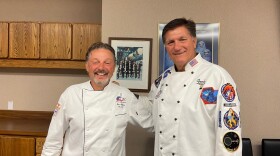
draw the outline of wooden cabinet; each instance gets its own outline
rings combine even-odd
[[[36,149],[35,147],[36,151],[36,156],[41,154],[42,150],[43,150],[43,146],[45,141],[45,138],[43,137],[37,137],[36,140]]]
[[[45,140],[45,138],[41,137],[20,136],[16,136],[0,135],[0,156],[36,156],[41,154]]]
[[[9,34],[9,58],[17,58],[30,59],[34,59],[39,58],[39,24],[37,23],[10,23]]]
[[[71,25],[69,24],[59,24],[47,23],[43,23],[41,26],[41,53],[40,58],[45,59],[66,59],[70,60],[71,58]]]
[[[101,27],[100,25],[88,24],[73,24],[73,60],[85,60],[85,55],[90,45],[95,42],[101,41]]]
[[[0,155],[3,156],[34,156],[35,150],[35,138],[26,137],[10,136],[0,136]]]
[[[0,67],[13,67],[36,68],[50,68],[73,69],[85,69],[85,55],[88,48],[92,43],[101,41],[101,25],[95,24],[86,24],[64,23],[50,23],[28,22],[0,22]]]
[[[0,110],[0,156],[36,156],[41,154],[42,150],[45,140],[52,115],[52,112],[34,111],[18,111],[4,110]]]
[[[0,23],[0,58],[7,58],[8,56],[8,23]]]

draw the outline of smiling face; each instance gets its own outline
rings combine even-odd
[[[103,48],[99,48],[99,49],[92,50],[86,63],[86,69],[88,73],[91,83],[92,86],[94,90],[103,90],[108,84],[114,72],[115,66],[115,60],[114,56],[111,51],[108,50]]]
[[[197,41],[196,37],[191,36],[189,31],[183,26],[180,26],[176,28],[168,31],[167,31],[165,35],[165,46],[169,55],[169,56],[174,63],[177,69],[177,71],[184,71],[185,69],[185,65],[194,58],[195,58],[196,54],[195,49]]]

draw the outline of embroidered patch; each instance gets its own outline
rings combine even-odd
[[[59,103],[55,105],[57,106],[56,107],[54,111],[54,115],[56,115],[59,110],[60,110],[61,106]]]
[[[222,122],[221,119],[222,121],[221,116],[221,111],[219,111],[219,122],[218,127],[222,128]]]
[[[207,81],[202,81],[199,79],[198,78],[197,83],[200,87],[199,89],[202,89],[204,85],[206,82]]]
[[[236,103],[224,103],[224,107],[236,107]]]
[[[162,76],[158,77],[155,81],[155,85],[157,89],[162,79]]]
[[[171,70],[166,70],[164,74],[163,78],[165,78],[169,75],[167,74],[171,74]]]
[[[123,108],[125,105],[126,101],[125,97],[124,99],[121,95],[119,96],[117,96],[116,99],[116,103],[119,108]]]
[[[238,148],[240,143],[240,138],[237,133],[233,132],[229,132],[225,134],[223,138],[223,143],[225,147],[227,150],[227,151],[231,152],[235,152]]]
[[[191,60],[189,64],[191,65],[191,67],[195,66],[198,62],[196,59],[192,59],[194,60]]]
[[[200,96],[202,100],[204,103],[205,104],[216,104],[217,100],[217,97],[218,91],[213,89],[213,87],[206,87],[208,88],[203,88]]]
[[[229,83],[225,84],[224,84],[221,89],[221,93],[224,98],[227,102],[232,102],[235,98],[235,94],[236,94],[233,86]]]
[[[239,125],[239,117],[237,113],[231,108],[224,114],[224,116],[223,120],[225,125],[228,129],[232,130],[236,129]]]

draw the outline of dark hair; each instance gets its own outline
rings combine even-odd
[[[87,62],[89,59],[90,55],[93,50],[99,49],[103,48],[101,49],[106,49],[112,52],[112,53],[114,57],[114,61],[115,59],[115,50],[111,47],[112,46],[106,43],[100,42],[95,42],[97,43],[93,43],[88,49],[86,53],[86,58],[85,58]]]
[[[179,18],[175,19],[171,21],[166,25],[165,26],[162,33],[162,39],[164,44],[166,40],[165,37],[166,33],[171,30],[173,30],[178,27],[183,26],[189,31],[191,36],[194,37],[196,37],[196,25],[194,21],[190,19],[186,20],[188,19],[182,18]]]

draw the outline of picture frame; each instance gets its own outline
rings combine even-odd
[[[151,73],[152,51],[152,38],[137,38],[115,37],[109,37],[109,44],[113,47],[115,51],[116,61],[116,66],[115,71],[112,77],[112,80],[118,82],[122,86],[126,87],[134,92],[149,92],[151,83]]]
[[[220,27],[220,23],[196,23],[197,46],[196,51],[200,53],[202,57],[208,61],[213,63],[218,64],[218,55],[219,43]],[[173,65],[172,61],[169,57],[165,47],[162,40],[162,33],[163,29],[166,24],[160,24],[159,23],[158,28],[159,56],[159,75],[163,73],[166,69]]]

